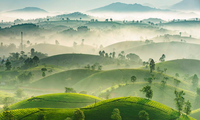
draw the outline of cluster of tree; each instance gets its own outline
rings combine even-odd
[[[114,52],[109,54],[107,53],[103,50],[104,51],[99,51],[99,55],[102,57],[111,58],[115,58],[115,54],[117,53]]]
[[[43,59],[41,58],[46,58],[48,55],[49,54],[45,54],[40,52],[35,51],[34,47],[33,49],[32,47],[30,54],[31,52],[31,57],[37,56],[38,58]]]
[[[47,69],[45,68],[43,68],[41,69],[42,73],[42,77],[45,77],[46,75],[46,73]]]
[[[185,98],[184,97],[185,93],[186,92],[182,91],[179,92],[175,90],[174,95],[175,93],[176,98],[174,100],[176,104],[176,106],[179,112],[179,115],[181,115],[181,111],[185,112],[188,116],[191,112],[191,108],[192,106],[189,100],[186,102],[185,103]]]
[[[164,62],[166,57],[164,53],[160,58],[159,61]]]
[[[102,70],[102,66],[98,63],[96,63],[92,65],[87,64],[89,65],[85,66],[85,68],[91,70],[89,69],[93,70],[97,70],[96,69],[100,71]]]
[[[153,95],[153,89],[152,91],[151,86],[147,85],[148,86],[143,87],[140,91],[144,93],[145,93],[145,95],[148,99],[152,99]]]
[[[122,120],[122,118],[120,114],[120,112],[118,108],[117,108],[113,109],[113,111],[111,117],[112,120]],[[149,114],[145,111],[143,110],[139,112],[138,115],[140,120],[149,120]]]
[[[150,77],[146,78],[143,79],[151,84],[156,78],[154,74],[151,74]]]
[[[143,62],[143,66],[146,66],[147,69],[149,66],[150,70],[150,74],[151,73],[155,70],[155,63],[153,59],[151,57],[148,62],[143,61],[145,62]]]
[[[29,68],[38,66],[38,65],[40,61],[40,59],[36,56],[32,57],[34,58],[28,58],[25,60],[24,61],[24,65],[20,68],[24,69],[28,69]]]
[[[17,89],[17,91],[15,93],[16,96],[20,98],[24,97],[25,95],[24,90],[22,89]]]
[[[18,75],[18,80],[22,83],[26,82],[30,82],[30,80],[31,80],[33,76],[32,72],[25,72],[27,71],[23,72],[22,74]]]
[[[65,87],[65,93],[76,93],[76,91],[72,88]]]
[[[167,68],[163,68],[165,69],[163,70],[162,71],[160,67],[157,67],[156,71],[157,69],[157,72],[164,73],[166,74],[167,70]]]

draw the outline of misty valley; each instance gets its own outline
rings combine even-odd
[[[200,2],[197,0],[179,0],[179,2],[171,6],[155,7],[149,4],[132,4],[116,2],[97,8],[87,8],[87,11],[76,12],[76,5],[73,12],[64,11],[54,12],[47,10],[37,7],[26,7],[32,5],[27,5],[21,9],[4,9],[0,9],[0,113],[0,120],[200,120],[200,16]],[[0,0],[0,4],[8,5]],[[64,2],[59,0],[57,4]],[[12,0],[11,5],[15,4]],[[39,1],[36,2],[40,5]]]

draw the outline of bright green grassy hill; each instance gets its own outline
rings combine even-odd
[[[191,59],[196,58],[200,55],[199,50],[200,52],[200,45],[196,44],[192,44],[180,42],[164,42],[160,43],[155,43],[144,45],[137,47],[132,48],[124,51],[126,52],[124,53],[134,53],[140,56],[141,59],[147,61],[145,60],[149,60],[149,58],[153,58],[155,61],[159,61],[159,58],[164,54],[166,55],[166,59],[169,60],[178,59],[187,58]]]
[[[103,48],[102,50],[105,50],[105,52],[113,52],[113,49],[115,49],[115,51],[119,51],[120,52],[125,50],[128,49],[140,46],[146,44],[144,42],[140,41],[125,41],[123,42],[119,42],[108,46]]]
[[[96,55],[82,54],[62,54],[60,55],[52,56],[47,58],[41,59],[40,64],[46,63],[47,64],[63,66],[65,66],[69,68],[70,67],[82,67],[82,68],[88,64],[92,65],[96,63],[99,63],[104,65],[105,64],[111,64],[115,61],[117,60],[109,58],[101,57]]]
[[[177,59],[179,60],[175,60],[163,62],[156,64],[156,68],[159,67],[161,68],[159,69],[162,69],[167,68],[168,70],[167,69],[167,74],[172,75],[170,76],[175,76],[176,73],[178,73],[180,77],[182,77],[186,74],[189,74],[191,76],[195,74],[198,74],[196,75],[200,76],[200,72],[199,74],[200,68],[200,60],[188,59]]]
[[[96,104],[91,105],[81,109],[84,112],[85,116],[85,120],[110,120],[111,115],[114,108],[118,108],[120,110],[120,114],[123,120],[139,120],[139,118],[138,113],[143,110],[144,110],[149,113],[149,116],[150,120],[170,120],[170,119],[174,120],[178,117],[178,112],[164,105],[157,102],[141,98],[135,97],[127,97],[123,98],[119,98],[111,99],[99,102]],[[30,120],[37,119],[37,115],[40,113],[45,115],[48,120],[63,120],[67,118],[68,117],[72,117],[73,115],[74,109],[40,109],[36,108],[38,109],[23,109],[15,110],[11,111],[12,115],[13,113],[17,119],[28,120]],[[179,120],[196,120],[192,118],[183,114]]]
[[[103,91],[102,91],[101,95],[106,94],[106,92],[107,90],[111,91],[109,92],[111,96],[109,97],[115,98],[119,97],[132,96],[136,96],[145,98],[145,94],[144,94],[140,91],[144,86],[151,85],[152,91],[153,89],[153,98],[152,100],[156,101],[163,104],[175,109],[175,105],[174,100],[175,96],[174,91],[176,90],[180,91],[182,90],[187,94],[184,96],[185,100],[191,100],[189,101],[193,104],[192,105],[195,103],[196,93],[181,89],[180,88],[169,85],[166,84],[165,87],[161,87],[163,86],[159,83],[151,83],[153,84],[145,83],[135,83],[133,84],[125,84],[121,86],[115,86],[115,89],[112,89],[112,87],[109,88]]]
[[[131,82],[131,78],[132,76],[136,76],[137,78],[137,82],[145,81],[144,80],[144,78],[146,78],[150,77],[150,73],[148,70],[134,69],[116,69],[118,70],[103,71],[92,75],[82,80],[73,86],[72,86],[75,90],[80,91],[85,90],[89,92],[94,92],[98,90],[99,90],[99,88],[105,89],[114,85],[116,85],[122,83],[122,82],[125,83],[126,81]],[[167,75],[155,72],[153,73],[157,79],[156,81],[159,82],[165,77],[169,77],[168,84],[173,85],[174,85],[174,78]],[[182,80],[179,86],[180,88],[189,89],[190,89],[190,85],[187,83],[183,81]]]
[[[82,107],[95,103],[95,99],[96,101],[100,101],[100,98],[99,98],[92,96],[80,94],[59,93],[60,94],[50,94],[34,97],[30,98],[26,100],[24,100],[10,106],[11,111],[12,110],[16,109],[31,108],[78,108]]]
[[[84,69],[77,69],[75,70],[70,70],[54,74],[43,78],[37,81],[30,84],[29,87],[33,88],[48,89],[54,89],[63,90],[64,92],[64,87],[70,87],[72,86],[81,80],[91,75],[99,72],[100,71],[96,71]]]

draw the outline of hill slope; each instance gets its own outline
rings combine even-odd
[[[189,76],[191,76],[195,74],[198,74],[196,75],[200,76],[200,73],[197,71],[200,71],[200,60],[188,59],[177,59],[179,60],[175,60],[163,62],[156,64],[156,67],[159,67],[161,69],[167,68],[168,70],[167,69],[167,74],[172,75],[170,76],[175,76],[176,73],[178,73],[181,78],[184,78],[184,75],[189,74]]]
[[[99,72],[100,71],[96,71],[84,69],[78,69],[76,70],[71,70],[58,73],[51,75],[47,77],[41,79],[37,81],[30,84],[29,87],[34,88],[46,89],[53,90],[60,90],[64,91],[64,87],[70,87],[78,82],[83,79],[91,75]]]
[[[171,7],[172,9],[187,10],[200,10],[200,1],[198,0],[182,0],[182,1],[176,4]]]
[[[151,84],[143,82],[143,83],[126,84],[118,86],[113,86],[115,87],[114,89],[111,87],[105,90],[103,90],[99,97],[102,97],[106,95],[108,90],[109,90],[110,97],[113,98],[129,96],[135,96],[145,98],[145,94],[144,94],[140,91],[144,86],[151,85],[151,87],[153,91],[153,98],[152,100],[156,101],[163,104],[175,109],[176,108],[175,105],[174,100],[175,96],[174,91],[176,90],[180,91],[182,90],[187,94],[184,96],[185,100],[190,100],[190,101],[192,104],[192,106],[195,102],[196,97],[196,93],[192,92],[169,85],[167,85],[167,84],[163,87],[160,82],[158,83],[153,83]]]
[[[33,12],[38,13],[49,13],[43,9],[35,7],[26,7],[22,9],[12,10],[14,11],[9,11],[9,13],[19,12],[26,13],[35,13]]]
[[[144,80],[144,78],[146,78],[150,77],[151,74],[150,73],[148,70],[134,69],[116,69],[118,70],[113,70],[100,72],[92,75],[84,79],[77,83],[73,86],[72,87],[78,91],[86,90],[86,91],[90,92],[94,92],[100,90],[100,88],[103,89],[105,89],[114,85],[117,85],[121,83],[125,83],[130,81],[131,83],[131,78],[134,74],[137,78],[137,82],[143,82]],[[165,74],[155,73],[157,72],[153,73],[157,79],[155,82],[158,81],[160,82],[165,77],[169,77],[168,84],[173,85],[174,85],[174,78],[166,75]],[[190,89],[190,88],[189,84],[183,81],[182,80],[179,86],[182,88],[186,89]]]
[[[43,63],[57,65],[70,67],[76,65],[76,67],[85,66],[88,64],[92,65],[96,63],[103,64],[103,65],[108,64],[112,64],[115,60],[113,59],[102,57],[96,55],[82,54],[60,54],[62,55],[57,55],[42,59],[41,59],[40,63],[42,64]]]
[[[120,42],[107,46],[103,48],[101,48],[107,52],[120,51],[124,51],[124,50],[136,47],[143,45],[145,45],[145,43],[141,41],[123,41],[125,42]]]
[[[9,108],[12,110],[16,109],[31,108],[78,108],[86,106],[90,104],[95,103],[95,99],[96,101],[100,101],[100,99],[99,98],[87,95],[79,94],[78,94],[60,93],[58,94],[51,94],[39,96],[30,98],[31,99],[24,100],[10,106]]]
[[[85,120],[110,120],[110,118],[112,114],[114,108],[118,108],[120,110],[120,114],[123,120],[131,120],[136,119],[134,120],[139,120],[139,118],[138,113],[143,110],[145,110],[149,115],[150,120],[167,120],[174,119],[178,118],[178,113],[177,111],[170,108],[157,102],[141,98],[133,97],[126,97],[124,98],[119,98],[107,100],[92,105],[81,109],[84,112],[85,116]],[[68,117],[72,117],[73,115],[74,109],[21,109],[17,110],[11,111],[11,113],[14,113],[17,119],[23,119],[21,118],[28,120],[37,119],[37,115],[40,113],[44,114],[47,119],[50,120],[63,120],[67,118]],[[192,118],[183,114],[179,120],[196,120]]]
[[[149,60],[149,58],[153,58],[155,61],[159,61],[159,58],[164,54],[166,55],[166,59],[169,60],[178,59],[187,58],[189,59],[194,58],[190,56],[194,56],[198,58],[199,58],[200,54],[199,52],[200,50],[200,45],[194,44],[185,43],[179,42],[163,42],[161,43],[154,43],[141,46],[132,48],[124,51],[126,52],[124,53],[134,53],[139,55],[142,60]]]
[[[113,3],[109,5],[99,8],[88,11],[91,12],[147,12],[158,11],[156,12],[160,11],[164,11],[164,10],[153,8],[147,6],[143,6],[140,4],[128,4],[117,2],[118,3]]]

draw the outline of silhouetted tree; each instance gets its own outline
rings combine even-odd
[[[160,58],[159,61],[164,62],[166,57],[164,53]]]
[[[11,63],[7,58],[6,64],[5,62],[6,70],[6,71],[10,71],[12,67]]]
[[[155,63],[153,59],[152,59],[150,63],[150,73],[154,72],[152,71],[155,70]]]

